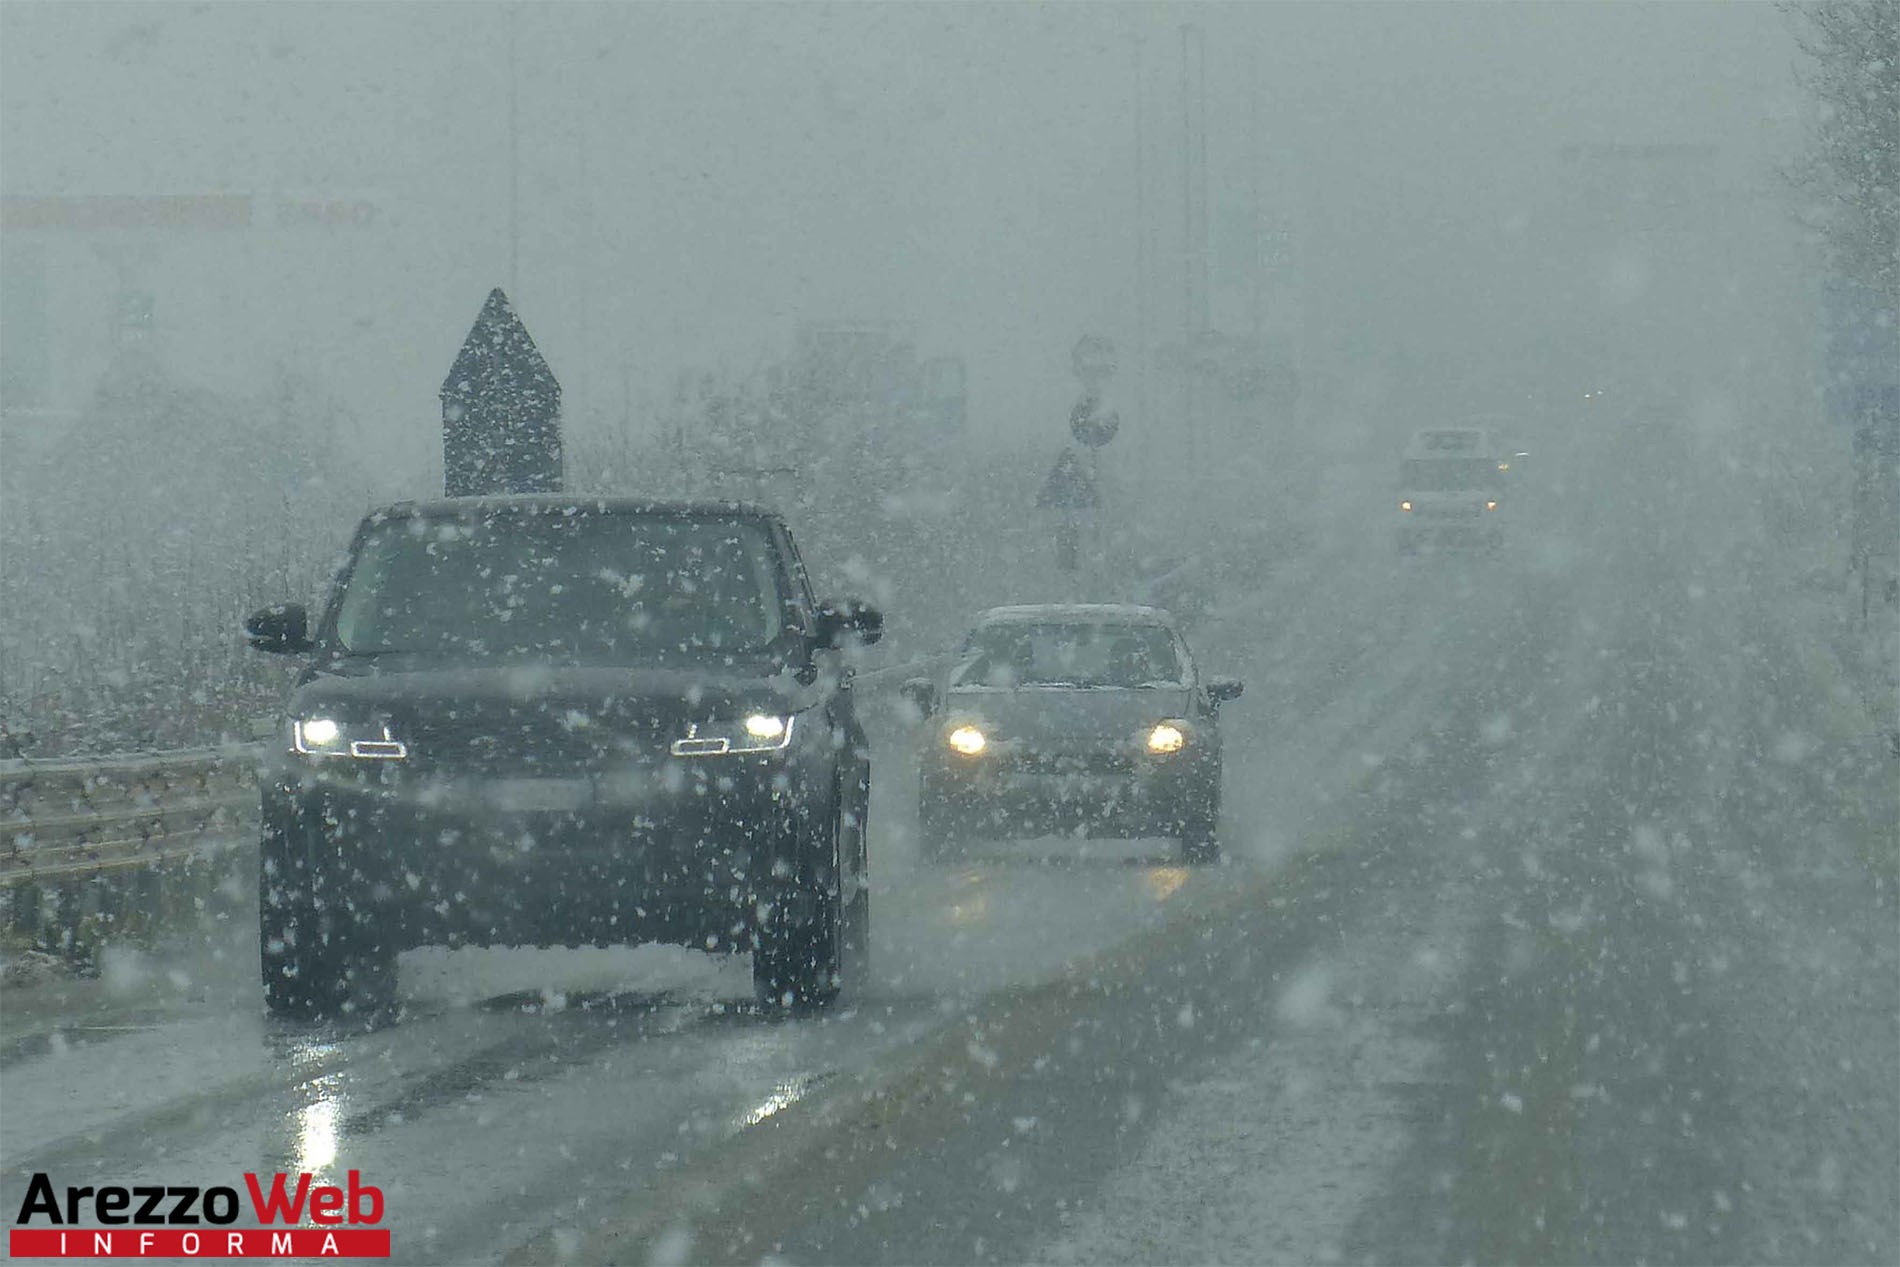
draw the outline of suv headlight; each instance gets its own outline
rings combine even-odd
[[[403,760],[409,755],[406,744],[394,738],[388,725],[345,721],[325,714],[292,720],[292,750],[300,754],[325,757],[347,757],[366,760]]]
[[[1162,721],[1151,728],[1145,738],[1145,745],[1150,754],[1165,755],[1181,751],[1186,746],[1186,727],[1184,723],[1172,721]]]
[[[682,757],[726,755],[774,752],[789,747],[795,725],[795,716],[755,713],[736,721],[709,724],[689,723],[686,736],[673,740],[671,747],[672,755]]]

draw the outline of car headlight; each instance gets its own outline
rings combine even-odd
[[[1499,503],[1495,500],[1486,500],[1485,507],[1487,511],[1494,511],[1498,509]]]
[[[1414,508],[1412,503],[1409,499],[1400,501],[1400,509],[1405,512],[1411,512]]]
[[[756,712],[734,722],[705,724],[689,723],[686,735],[672,741],[671,754],[682,757],[751,754],[781,751],[790,745],[796,717]]]
[[[987,746],[987,740],[981,729],[974,725],[964,724],[956,727],[950,731],[946,737],[946,741],[951,748],[965,756],[975,756],[984,751]]]
[[[1186,735],[1181,726],[1170,722],[1163,722],[1154,726],[1148,733],[1145,746],[1150,753],[1162,755],[1178,752],[1185,746]]]
[[[404,760],[409,755],[406,744],[394,738],[388,725],[345,721],[324,714],[292,720],[292,750],[303,755],[330,757],[348,757],[366,760]]]

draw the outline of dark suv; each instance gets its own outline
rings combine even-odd
[[[390,991],[398,951],[422,945],[597,945],[663,941],[722,951],[751,950],[760,1002],[775,1009],[824,1005],[863,967],[869,931],[865,836],[870,762],[839,647],[880,637],[881,616],[856,602],[817,605],[785,523],[759,508],[539,496],[410,503],[379,510],[364,520],[314,632],[302,607],[288,604],[255,613],[245,625],[253,647],[313,657],[290,696],[280,752],[262,785],[260,908],[264,993],[272,1012],[307,1015],[349,1008]]]

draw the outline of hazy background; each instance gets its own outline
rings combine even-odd
[[[439,386],[490,288],[504,287],[562,383],[571,486],[674,496],[741,493],[783,505],[830,577],[892,607],[894,655],[942,640],[978,605],[1056,596],[1119,599],[1196,559],[1212,570],[1164,601],[1258,585],[1263,570],[1322,539],[1387,534],[1395,456],[1413,429],[1491,413],[1560,480],[1569,436],[1627,427],[1633,464],[1695,444],[1680,480],[1717,467],[1770,470],[1769,487],[1809,508],[1762,444],[1823,429],[1815,384],[1818,251],[1799,227],[1804,196],[1785,176],[1809,125],[1788,16],[1765,4],[750,5],[746,4],[3,4],[0,12],[0,461],[0,720],[47,751],[197,743],[271,709],[280,685],[232,633],[252,605],[320,595],[348,526],[374,501],[441,490]],[[1102,455],[1103,505],[1079,575],[1055,570],[1053,515],[1034,506],[1077,393],[1069,351],[1084,332],[1116,341],[1122,434]],[[965,422],[937,433],[875,391],[841,408],[800,331],[855,328],[968,373]],[[1205,259],[1207,329],[1278,370],[1280,390],[1245,399],[1183,373],[1188,259]],[[1185,155],[1205,143],[1205,249],[1189,253]]]
[[[1180,24],[1205,30],[1214,326],[1242,330],[1253,320],[1255,211],[1287,233],[1261,306],[1268,329],[1296,332],[1309,410],[1350,386],[1434,410],[1504,407],[1552,380],[1598,372],[1552,353],[1613,307],[1669,311],[1678,352],[1762,351],[1761,312],[1738,316],[1735,299],[1783,301],[1790,227],[1774,171],[1798,110],[1786,19],[1769,5],[501,5],[8,5],[0,10],[0,181],[7,196],[248,193],[259,199],[253,228],[156,234],[7,232],[8,266],[46,271],[42,328],[10,311],[6,349],[46,341],[46,406],[78,408],[102,367],[118,267],[97,248],[136,235],[164,359],[181,377],[232,390],[256,390],[281,366],[340,392],[378,450],[403,465],[434,461],[438,384],[488,288],[510,285],[510,46],[513,42],[519,212],[517,305],[564,383],[571,428],[617,422],[668,391],[680,367],[771,360],[799,322],[859,319],[906,323],[921,346],[969,363],[974,432],[1058,437],[1073,390],[1066,353],[1084,329],[1135,342],[1135,99],[1145,101],[1154,343],[1181,326]],[[1683,216],[1707,231],[1694,277],[1675,276],[1636,224],[1608,240],[1580,233],[1577,210],[1603,176],[1560,162],[1565,145],[1715,145]],[[277,204],[347,203],[348,227],[267,224]]]

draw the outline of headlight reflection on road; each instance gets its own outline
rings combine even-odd
[[[1156,901],[1165,901],[1175,893],[1188,879],[1190,871],[1187,867],[1170,866],[1152,868],[1146,873],[1145,882],[1150,894]]]
[[[988,922],[990,915],[990,911],[987,894],[979,892],[971,896],[968,900],[953,903],[949,910],[950,922],[954,925],[966,925]]]
[[[320,1097],[296,1113],[295,1135],[296,1153],[295,1170],[318,1176],[334,1165],[338,1155],[338,1130],[342,1117],[343,1100],[334,1089],[335,1079],[324,1079],[309,1085]]]
[[[808,1083],[803,1078],[779,1084],[765,1099],[741,1116],[740,1121],[743,1126],[755,1126],[803,1099]]]

